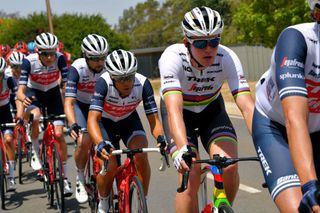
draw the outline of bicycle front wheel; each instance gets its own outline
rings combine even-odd
[[[218,213],[234,213],[233,209],[229,206],[225,204],[221,204],[218,209]]]
[[[133,213],[146,213],[148,212],[147,207],[147,205],[143,189],[142,185],[140,181],[137,176],[134,176],[130,184],[129,198],[130,206],[130,212]]]
[[[22,178],[23,173],[22,172],[22,162],[23,154],[22,143],[25,142],[21,139],[21,135],[22,134],[18,133],[17,142],[17,154],[18,168],[19,184],[22,184],[23,183]]]
[[[4,163],[2,154],[2,150],[0,147],[0,162],[1,160],[0,165],[0,191],[1,197],[0,195],[1,203],[1,209],[5,210],[5,189],[4,184],[5,186],[5,179],[4,181],[5,176],[4,169]]]
[[[64,176],[62,172],[62,163],[58,147],[55,141],[53,144],[52,142],[52,157],[53,169],[54,187],[53,187],[56,206],[59,211],[63,213],[65,211],[64,204]]]

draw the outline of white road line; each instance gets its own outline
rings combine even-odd
[[[242,184],[240,184],[239,189],[241,190],[252,194],[259,193],[262,191],[255,188]],[[208,179],[213,180],[213,176],[209,173],[208,172],[207,177]]]

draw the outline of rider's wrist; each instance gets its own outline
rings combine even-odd
[[[319,184],[318,180],[312,180],[310,181],[309,181],[303,185],[302,185],[301,189],[303,194],[304,194],[308,191],[313,188],[320,188],[320,184]]]

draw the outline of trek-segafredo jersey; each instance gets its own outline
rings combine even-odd
[[[110,119],[116,122],[117,121],[127,118],[131,113],[135,111],[141,101],[143,101],[144,108],[146,115],[157,113],[157,108],[156,103],[154,99],[153,90],[150,81],[144,76],[136,72],[135,80],[131,94],[127,97],[121,98],[118,91],[115,87],[108,73],[106,72],[99,78],[96,84],[96,89],[91,101],[90,110],[94,110],[102,112],[102,117]]]
[[[69,69],[69,71],[67,79],[67,84],[66,88],[65,97],[71,97],[75,98],[79,101],[86,104],[90,104],[91,99],[93,94],[97,79],[107,70],[103,69],[100,73],[93,73],[89,68],[86,62],[85,58],[81,58],[74,61]]]
[[[313,23],[305,23],[286,28],[281,34],[278,40],[272,55],[270,68],[267,71],[261,78],[257,85],[256,98],[256,107],[259,111],[259,112],[273,120],[284,125],[285,124],[284,117],[281,105],[281,100],[289,96],[299,96],[308,97],[309,115],[309,130],[311,133],[320,130],[320,63],[319,24]]]
[[[5,74],[3,79],[2,82],[2,87],[0,89],[0,106],[3,106],[9,103],[10,92],[14,94],[16,93],[17,89],[17,85],[16,83],[11,76]],[[1,83],[0,85],[1,87]]]
[[[62,81],[66,81],[67,73],[68,71],[65,58],[61,53],[57,52],[56,61],[50,66],[44,66],[40,61],[38,53],[34,53],[29,55],[23,59],[23,63],[21,69],[21,76],[19,82],[20,85],[26,85],[30,88],[36,89],[45,92],[59,85],[59,81],[58,80],[61,74]]]
[[[159,61],[159,65],[161,80],[161,95],[165,96],[171,93],[182,93],[183,99],[184,109],[197,113],[201,111],[219,96],[222,85],[226,79],[234,98],[245,93],[250,93],[250,89],[244,76],[241,63],[236,54],[230,49],[223,45],[219,45],[217,54],[213,64],[202,71],[195,69],[191,64],[187,49],[183,44],[174,44],[167,48],[162,55]]]

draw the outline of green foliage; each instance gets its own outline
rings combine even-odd
[[[92,15],[64,14],[60,16],[54,15],[53,18],[53,25],[54,33],[58,38],[58,39],[64,43],[65,50],[71,53],[73,59],[81,57],[81,44],[83,39],[86,35],[95,33],[103,36],[108,40],[110,51],[120,48],[127,49],[129,48],[129,39],[127,35],[122,35],[112,30],[101,15]],[[11,19],[7,18],[0,22],[0,43],[6,43],[12,46],[18,41],[21,40],[28,42],[32,40],[40,33],[49,31],[47,17],[45,13],[34,13],[25,18],[19,18]]]
[[[310,9],[307,5],[305,0],[253,0],[251,1],[243,2],[238,8],[233,16],[233,25],[238,28],[239,33],[237,36],[237,41],[249,44],[262,44],[267,47],[273,47],[280,33],[285,27],[303,22],[310,21]]]

